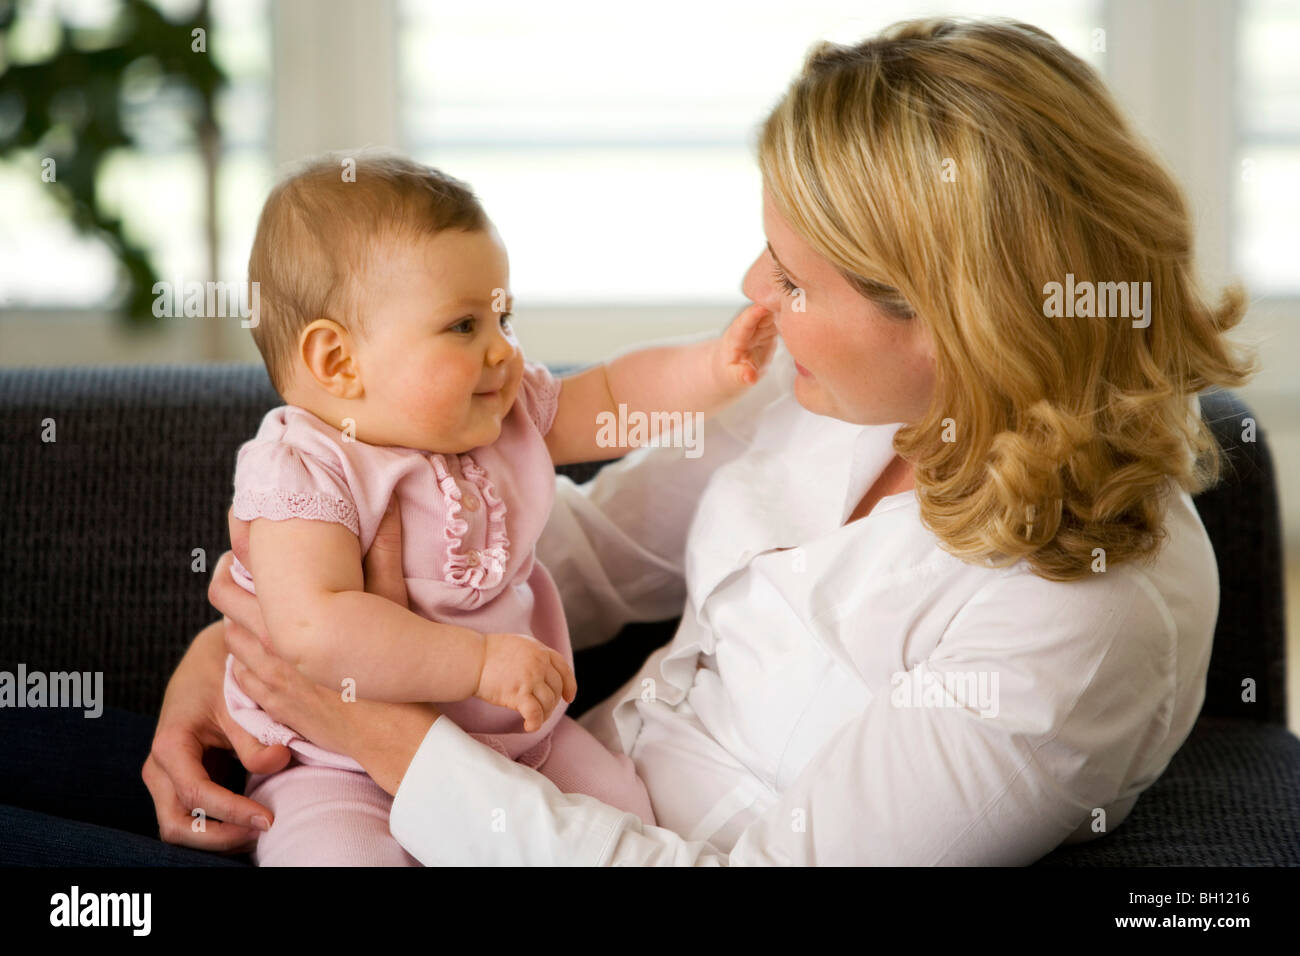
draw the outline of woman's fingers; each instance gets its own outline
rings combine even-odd
[[[231,620],[226,624],[225,639],[226,647],[235,659],[233,669],[242,688],[266,710],[267,702],[262,698],[270,696],[281,680],[279,670],[285,663],[270,651],[258,637]]]
[[[222,552],[213,568],[212,578],[209,585],[209,599],[211,600],[214,586],[231,578],[231,569],[234,559],[233,551]]]
[[[209,586],[208,597],[213,607],[229,620],[236,623],[265,641],[269,639],[257,598],[236,583],[229,572],[234,557],[227,551],[218,560]]]
[[[226,712],[222,687],[225,657],[222,625],[216,621],[199,632],[169,680],[160,711],[156,732],[141,774],[155,804],[160,836],[172,843],[218,851],[244,848],[254,840],[253,817],[271,818],[269,809],[212,781],[202,759],[207,751],[228,748],[230,731],[223,723],[233,723]]]
[[[292,727],[297,727],[302,723],[289,705],[290,696],[281,692],[282,685],[272,676],[263,677],[268,672],[264,669],[259,671],[242,663],[237,658],[232,667],[233,672],[241,687],[259,706],[262,710],[276,722]]]
[[[203,744],[193,735],[163,731],[156,739],[141,775],[154,800],[161,836],[166,842],[212,850],[236,849],[251,844],[259,830],[253,818],[260,818],[270,823],[272,814],[266,807],[220,786],[211,780],[202,762]]]
[[[233,657],[232,672],[243,690],[275,721],[292,728],[299,734],[328,749],[352,755],[349,718],[363,709],[373,712],[373,707],[386,707],[391,705],[360,701],[343,703],[339,692],[317,684],[241,628],[227,627],[226,645]]]
[[[241,661],[237,653],[232,651],[237,656],[232,666],[232,671],[242,689],[273,719],[284,724],[283,716],[274,711],[274,706],[271,701],[272,694],[269,684],[263,680],[259,673]]]
[[[228,523],[232,552],[247,570],[252,574],[249,540],[251,523],[234,517],[233,506],[228,512]]]
[[[274,721],[302,730],[304,723],[317,713],[313,708],[318,687],[294,668],[265,647],[252,635],[237,626],[227,628],[227,646],[235,659],[231,669],[240,685]]]
[[[402,565],[402,536],[400,506],[395,495],[390,500],[370,548],[363,561],[365,588],[367,592],[381,596],[403,607],[409,606]]]
[[[169,778],[151,757],[145,764],[143,778],[152,796],[159,825],[159,836],[164,842],[215,852],[234,852],[248,850],[255,844],[259,830],[192,813],[192,808],[186,808],[176,795]]]

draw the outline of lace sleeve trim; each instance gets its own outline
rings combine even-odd
[[[545,435],[553,425],[558,406],[558,399],[561,388],[560,382],[552,378],[542,383],[536,383],[525,377],[524,383],[529,395],[528,407],[531,419],[539,431]]]
[[[233,503],[233,513],[236,518],[249,521],[259,518],[265,518],[276,521],[298,518],[342,524],[359,537],[360,531],[358,512],[354,505],[344,499],[318,492],[298,492],[279,489],[245,489],[236,493]]]

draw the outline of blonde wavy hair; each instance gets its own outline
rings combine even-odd
[[[1240,284],[1227,289],[1216,307],[1203,298],[1193,275],[1192,234],[1186,202],[1171,175],[1124,119],[1098,74],[1039,28],[1008,20],[921,19],[902,22],[855,46],[819,43],[761,129],[758,157],[764,184],[792,227],[863,294],[893,315],[925,323],[936,349],[936,386],[927,415],[897,431],[893,449],[912,463],[922,519],[947,551],[965,560],[1003,568],[1023,559],[1043,578],[1069,581],[1089,575],[1100,547],[1107,565],[1155,556],[1172,479],[1193,495],[1219,479],[1222,453],[1188,397],[1210,386],[1238,387],[1259,369],[1255,352],[1224,337],[1242,319],[1247,302]],[[1047,318],[1047,283],[1066,283],[1068,273],[1078,282],[1151,282],[1149,327],[1137,329],[1129,318]]]

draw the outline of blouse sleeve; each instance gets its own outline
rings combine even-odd
[[[537,545],[537,556],[554,578],[561,595],[575,651],[610,640],[627,622],[665,620],[681,615],[686,599],[684,576],[687,533],[699,498],[715,470],[743,454],[751,445],[765,408],[789,393],[794,365],[781,346],[767,375],[738,401],[704,422],[701,457],[686,458],[679,447],[642,447],[603,467],[592,480],[579,487],[566,477],[558,477],[552,512]]]
[[[236,518],[248,521],[261,517],[276,521],[298,518],[339,523],[359,535],[359,516],[352,494],[339,467],[289,444],[278,441],[252,440],[241,447],[237,459],[233,511]]]
[[[561,387],[561,381],[555,378],[546,366],[540,363],[526,361],[518,393],[517,401],[523,403],[530,419],[544,437],[552,427],[558,406],[558,399]]]
[[[999,676],[993,706],[979,709],[946,701],[911,707],[893,695],[877,695],[861,714],[836,731],[772,808],[743,832],[730,853],[641,821],[586,794],[563,794],[550,781],[479,744],[448,720],[435,720],[398,789],[390,821],[393,835],[423,863],[475,865],[1024,865],[1039,859],[1117,800],[1133,797],[1153,781],[1160,768],[1131,793],[1119,792],[1128,768],[1168,733],[1174,688],[1175,639],[1158,598],[1137,585],[1099,606],[1092,590],[1048,608],[1022,575],[1001,579],[963,610],[934,654],[907,676],[926,679],[974,673]],[[493,830],[486,808],[503,808],[505,820],[526,821],[506,840]],[[689,766],[683,764],[681,786],[689,786]]]

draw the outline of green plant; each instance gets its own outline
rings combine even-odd
[[[0,0],[0,159],[18,154],[54,160],[57,176],[49,185],[78,231],[104,240],[123,268],[123,287],[117,308],[133,324],[152,323],[152,287],[158,274],[147,250],[128,236],[120,219],[105,212],[97,198],[97,177],[102,164],[114,151],[141,147],[128,113],[128,100],[137,111],[149,109],[149,92],[184,102],[184,113],[209,177],[209,198],[219,144],[213,101],[226,79],[205,49],[210,24],[207,0],[197,2],[193,15],[184,22],[170,21],[145,0],[122,0],[109,27],[87,31],[61,21],[58,49],[40,62],[10,63],[11,40],[25,15],[12,0]],[[212,236],[212,212],[209,208],[209,240]]]

